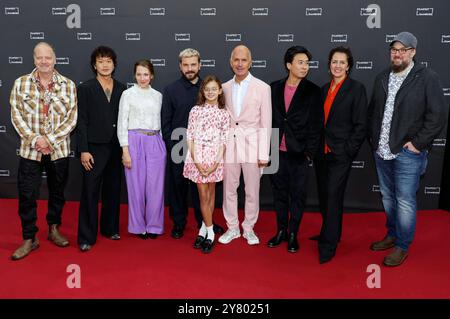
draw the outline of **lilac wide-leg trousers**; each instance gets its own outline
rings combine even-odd
[[[125,172],[128,194],[129,219],[128,228],[129,232],[135,234],[147,233],[162,234],[164,230],[164,188],[166,157],[166,150],[165,145],[159,133],[152,135],[147,135],[142,133],[143,130],[135,131],[131,130],[128,132],[129,146],[129,150],[131,158],[131,169],[125,168]]]

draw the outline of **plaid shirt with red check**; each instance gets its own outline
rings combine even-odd
[[[21,138],[20,156],[27,159],[40,161],[43,154],[35,149],[35,144],[38,137],[43,137],[50,146],[52,151],[50,155],[52,161],[69,156],[70,150],[70,133],[75,128],[77,120],[77,104],[76,87],[73,81],[61,75],[55,70],[53,76],[51,90],[44,91],[40,86],[36,69],[30,74],[24,75],[15,81],[10,97],[12,123]]]

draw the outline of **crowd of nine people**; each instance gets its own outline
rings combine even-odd
[[[152,63],[144,58],[133,65],[136,84],[128,88],[113,77],[118,60],[113,49],[101,45],[92,52],[90,64],[95,77],[78,85],[55,71],[55,51],[49,43],[39,42],[33,51],[35,70],[15,80],[10,99],[12,122],[21,139],[18,175],[19,211],[22,226],[23,244],[11,255],[13,260],[20,260],[39,247],[36,209],[42,170],[46,171],[49,192],[47,222],[49,226],[48,239],[58,246],[67,248],[69,241],[59,232],[68,172],[71,131],[76,131],[76,151],[82,164],[82,186],[79,210],[78,245],[81,251],[90,251],[96,242],[98,232],[112,240],[120,240],[119,223],[121,176],[124,168],[128,195],[128,231],[143,239],[155,239],[164,232],[164,192],[167,179],[170,218],[173,222],[172,237],[178,239],[184,235],[188,210],[188,193],[192,203],[198,230],[193,247],[209,254],[217,241],[226,245],[242,235],[250,246],[261,243],[254,229],[259,213],[260,178],[264,169],[276,158],[278,169],[270,177],[277,220],[276,233],[266,244],[272,248],[287,242],[287,250],[292,253],[299,251],[298,234],[307,198],[308,163],[314,162],[322,221],[321,233],[310,238],[318,242],[319,263],[326,263],[334,257],[342,234],[344,196],[353,161],[367,138],[373,151],[387,223],[385,237],[369,246],[373,250],[392,249],[382,262],[388,267],[403,264],[414,236],[416,219],[416,197],[420,176],[425,173],[428,150],[444,126],[447,112],[438,74],[415,61],[417,38],[409,32],[400,32],[390,44],[390,66],[376,77],[370,103],[364,85],[350,77],[354,61],[351,50],[342,46],[331,49],[328,58],[329,82],[320,87],[307,79],[311,54],[305,47],[296,45],[287,49],[283,58],[287,76],[269,85],[251,74],[252,58],[250,49],[240,44],[231,51],[230,62],[234,77],[223,84],[215,75],[200,77],[200,53],[191,47],[179,53],[180,78],[166,87],[162,94],[151,86],[155,73]],[[226,231],[214,221],[216,183],[223,181],[223,212],[227,227]],[[238,189],[242,172],[245,185],[244,219],[240,225],[238,210]],[[99,224],[99,199],[102,203]]]

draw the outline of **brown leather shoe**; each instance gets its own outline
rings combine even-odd
[[[61,234],[59,231],[59,226],[55,224],[49,226],[49,230],[48,239],[54,243],[56,245],[60,247],[66,247],[69,245],[69,241],[63,236]]]
[[[383,240],[375,242],[371,244],[370,249],[374,251],[380,251],[389,249],[395,246],[395,238],[393,237],[386,236]]]
[[[397,247],[395,247],[392,253],[385,257],[383,263],[386,266],[393,267],[401,265],[404,261],[408,255],[408,253]]]
[[[11,259],[16,261],[21,259],[27,256],[30,252],[39,248],[39,241],[36,237],[33,242],[33,240],[32,239],[24,240],[21,246],[12,254]]]

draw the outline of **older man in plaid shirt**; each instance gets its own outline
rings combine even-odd
[[[21,140],[18,176],[19,210],[22,226],[23,243],[13,254],[11,258],[17,260],[24,258],[32,251],[39,247],[39,241],[36,236],[38,229],[36,225],[37,215],[36,209],[43,169],[46,171],[49,194],[47,220],[49,227],[48,239],[61,248],[69,245],[68,240],[59,233],[62,210],[65,202],[64,191],[68,175],[70,144],[70,133],[75,128],[77,119],[77,107],[76,86],[71,80],[59,74],[54,68],[56,61],[55,52],[48,43],[42,42],[36,45],[34,49],[34,63],[36,67],[32,72],[17,79],[14,84],[10,98],[12,123],[19,135]]]

